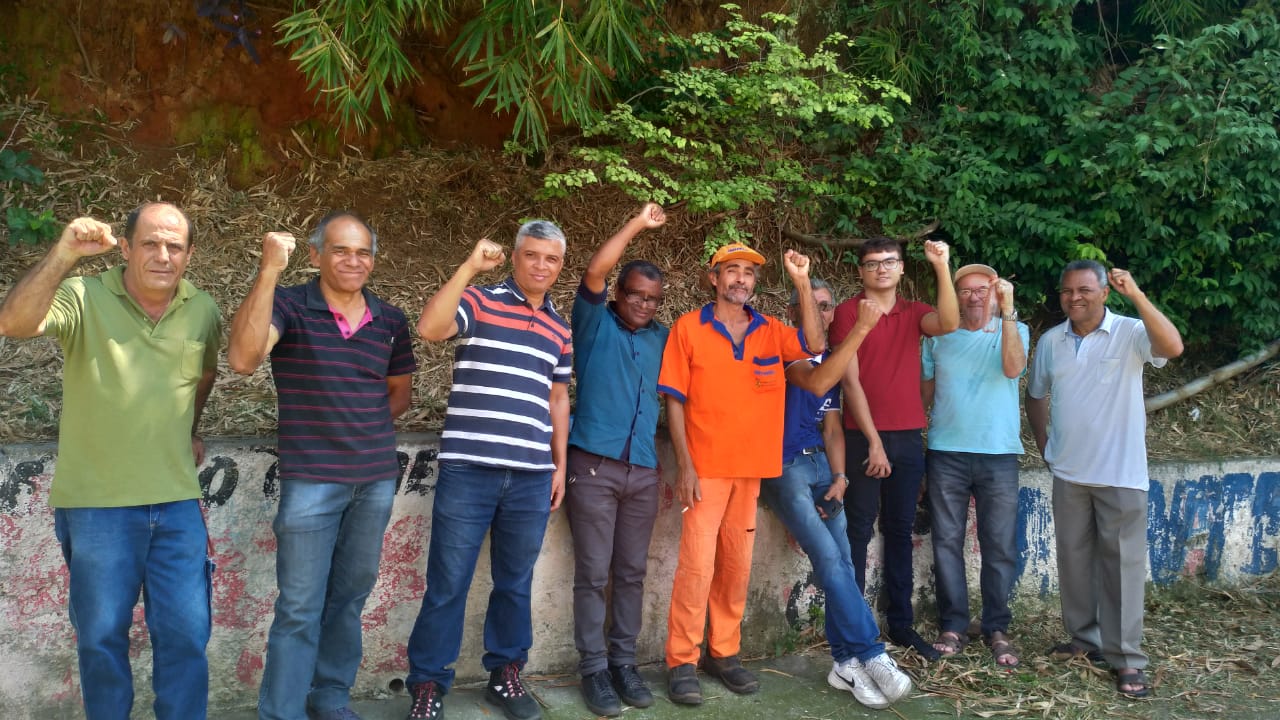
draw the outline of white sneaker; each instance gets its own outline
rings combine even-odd
[[[828,683],[834,688],[851,692],[857,701],[870,708],[877,709],[884,709],[889,707],[891,703],[878,688],[865,672],[861,663],[855,658],[851,658],[843,663],[833,661],[833,666],[828,676]]]
[[[890,704],[896,702],[909,693],[912,689],[912,682],[909,676],[900,669],[893,660],[885,652],[863,663],[863,668]]]

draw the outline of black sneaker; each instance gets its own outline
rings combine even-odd
[[[621,666],[612,666],[609,671],[614,687],[622,701],[631,706],[639,708],[648,708],[653,704],[654,698],[647,684],[638,672],[635,665],[623,665]]]
[[[621,706],[619,698],[611,683],[609,672],[605,670],[601,670],[585,676],[581,679],[581,687],[584,700],[589,710],[597,716],[614,717],[621,713]]]
[[[510,663],[491,671],[489,681],[486,687],[485,696],[488,701],[502,709],[505,716],[510,720],[534,720],[541,717],[539,704],[523,685],[520,675],[520,666],[516,663]]]
[[[441,720],[443,716],[443,693],[439,685],[431,680],[427,682],[409,684],[409,692],[412,699],[412,703],[406,720]]]
[[[915,650],[921,657],[930,662],[939,660],[942,656],[940,651],[934,648],[932,644],[927,642],[910,626],[895,628],[890,628],[887,634],[889,639],[896,645]]]
[[[716,678],[730,690],[737,694],[750,694],[759,691],[759,682],[755,675],[742,666],[740,659],[737,655],[717,659],[709,654],[703,657],[702,666],[703,671]]]
[[[688,705],[700,705],[703,700],[700,684],[697,678],[696,669],[692,663],[686,663],[669,669],[669,684],[668,697],[674,703]]]

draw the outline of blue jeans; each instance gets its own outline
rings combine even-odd
[[[389,520],[394,499],[395,479],[362,483],[341,483],[292,480],[282,482],[279,505],[273,528],[277,541],[276,571],[279,594],[276,600],[259,700],[259,717],[263,720],[305,720],[308,706],[320,712],[345,707],[362,657],[362,609],[377,579],[385,529]]]
[[[205,650],[211,633],[210,584],[212,565],[207,555],[207,533],[197,499],[154,505],[106,508],[58,508],[54,510],[55,533],[68,566],[70,578],[69,613],[76,636],[81,686],[87,720],[128,720],[135,699],[128,651],[133,612],[141,590],[153,654],[154,717],[158,720],[202,719],[207,716],[208,668]]]
[[[532,643],[531,592],[534,565],[540,552],[550,510],[551,472],[508,469],[441,461],[434,499],[428,556],[426,593],[407,646],[410,671],[406,683],[435,682],[447,693],[454,679],[453,665],[460,651],[467,597],[483,540],[489,534],[492,586],[484,626],[483,668],[490,671],[513,662],[523,666]]]
[[[852,559],[859,587],[865,592],[866,555],[878,515],[883,544],[882,561],[882,577],[887,601],[886,618],[890,631],[913,626],[913,528],[918,497],[925,467],[922,430],[881,431],[879,435],[892,470],[887,478],[873,478],[862,474],[868,455],[868,444],[862,432],[846,430],[846,461],[851,483],[846,493],[845,502]]]
[[[843,512],[823,521],[814,503],[828,492],[832,479],[826,453],[818,452],[810,455],[799,454],[783,466],[781,477],[762,480],[761,496],[783,523],[809,557],[825,597],[825,630],[833,658],[839,663],[855,657],[862,662],[883,653],[885,647],[878,641],[879,629],[856,581],[850,555],[845,516]]]
[[[932,520],[934,563],[940,630],[964,634],[969,624],[969,602],[964,555],[964,548],[970,496],[976,500],[976,525],[981,557],[982,633],[986,636],[996,631],[1007,632],[1011,616],[1008,604],[1016,574],[1017,551],[1016,534],[1018,515],[1018,456],[1014,454],[985,454],[930,450],[927,455],[928,495]]]

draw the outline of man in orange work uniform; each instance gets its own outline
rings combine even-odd
[[[669,670],[669,697],[675,703],[698,705],[703,699],[695,668],[709,609],[710,623],[708,650],[701,667],[735,693],[754,693],[760,685],[738,658],[754,538],[760,478],[780,475],[785,401],[785,364],[823,352],[826,336],[811,293],[808,257],[788,250],[783,261],[800,299],[803,333],[757,311],[746,303],[752,297],[763,256],[740,242],[721,247],[710,260],[708,276],[716,300],[679,318],[671,328],[658,381],[658,390],[665,395],[669,426],[679,470],[676,490],[683,509],[681,542],[669,610],[666,660]]]

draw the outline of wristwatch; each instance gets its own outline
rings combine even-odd
[[[1017,322],[1019,318],[1016,308],[1009,313],[1002,315],[1002,320],[1010,322]]]
[[[833,480],[838,479],[843,480],[846,485],[850,483],[847,475],[843,472],[837,472],[832,475]]]

